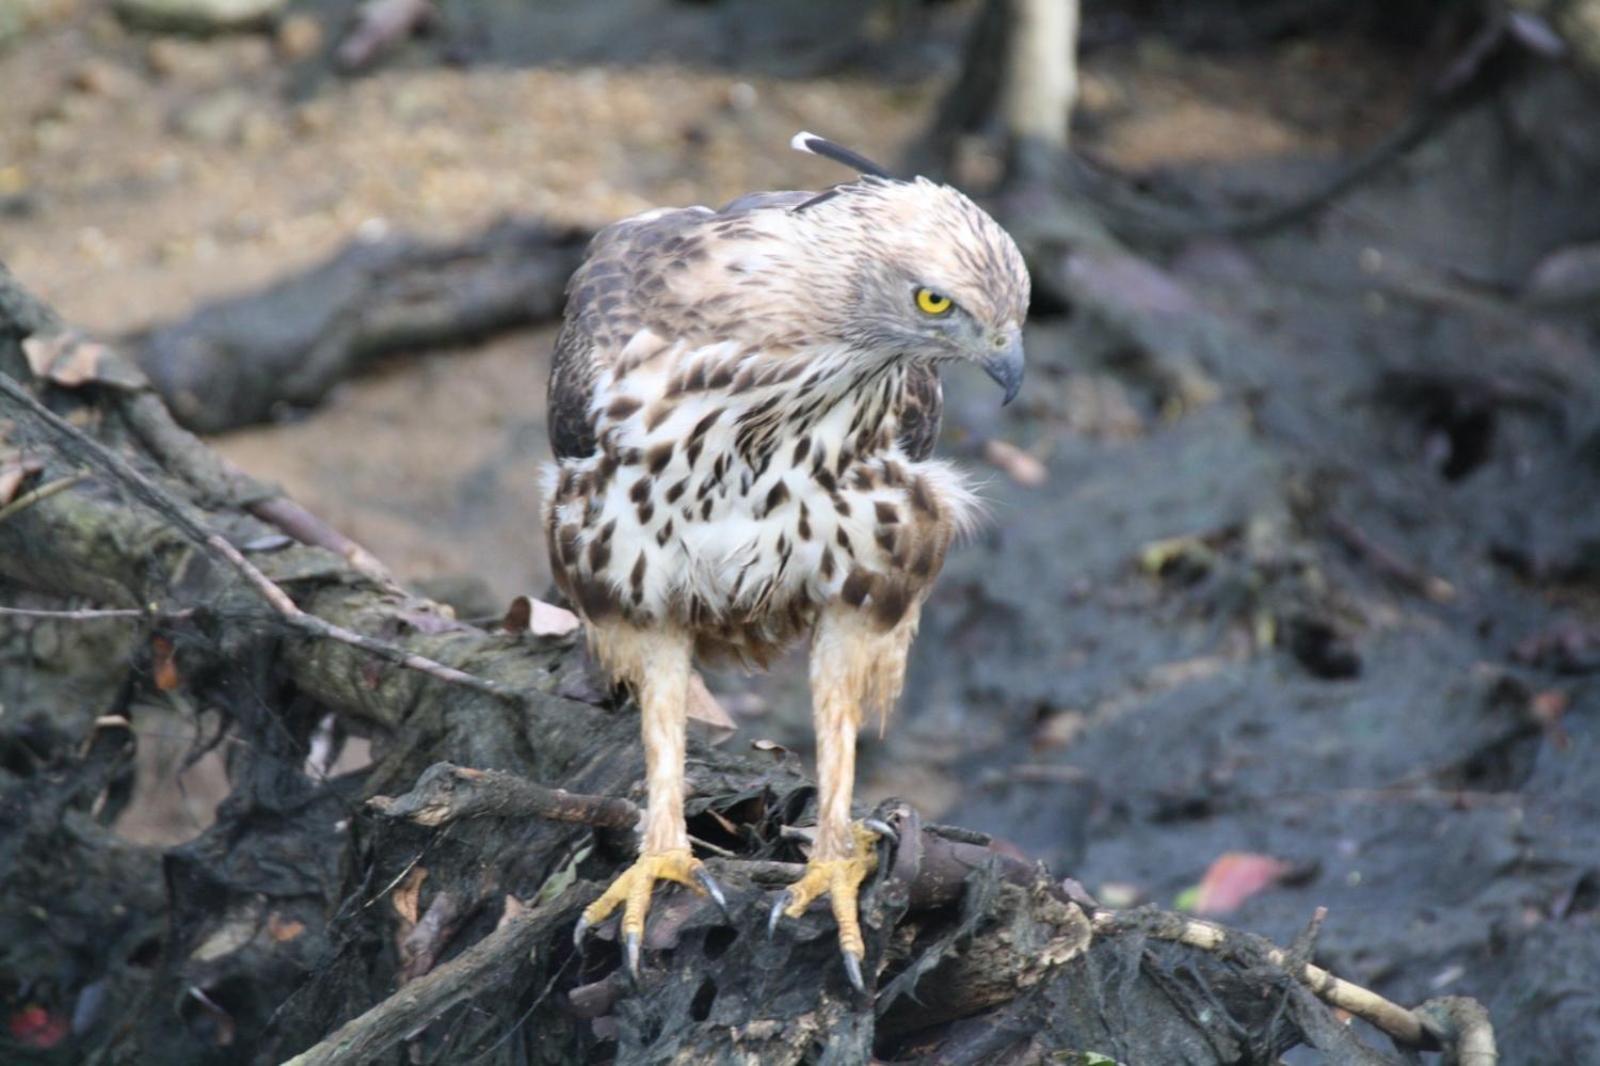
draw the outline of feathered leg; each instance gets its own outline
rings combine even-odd
[[[813,900],[827,894],[839,929],[839,943],[846,971],[856,989],[864,991],[860,965],[866,951],[858,917],[859,884],[877,867],[876,842],[889,828],[881,823],[858,823],[851,820],[857,734],[865,710],[874,709],[885,715],[901,688],[909,643],[916,626],[915,614],[891,630],[883,631],[858,610],[838,606],[824,614],[814,635],[810,673],[817,747],[819,795],[816,839],[804,873],[776,902],[769,920],[769,931],[781,915],[798,918]]]
[[[640,858],[583,912],[574,937],[580,944],[585,931],[622,907],[621,932],[630,972],[637,978],[640,948],[654,882],[661,880],[675,881],[711,898],[727,914],[723,894],[698,859],[692,855],[684,817],[685,722],[692,646],[686,634],[620,625],[592,627],[589,635],[597,655],[615,677],[632,687],[641,711],[641,727],[646,766],[647,799]]]

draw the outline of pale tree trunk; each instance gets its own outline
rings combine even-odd
[[[1071,113],[1078,93],[1077,52],[1080,11],[1080,0],[1009,0],[1011,26],[1008,38],[1000,105],[1006,132],[1008,178],[1013,181],[1030,182],[1048,178],[1068,148]]]
[[[1078,84],[1076,55],[1080,18],[1080,0],[1011,0],[1012,23],[1005,80],[1003,106],[1007,135],[1015,142],[1034,142],[1057,153],[1068,147],[1070,116],[1077,96]]]
[[[1013,184],[1048,184],[1068,148],[1070,117],[1078,94],[1077,54],[1081,0],[990,0],[976,17],[967,37],[960,74],[947,90],[926,133],[907,161],[907,171],[936,175],[951,173],[962,138],[974,135],[1004,144],[1006,181]]]

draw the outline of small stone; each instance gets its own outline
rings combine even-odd
[[[179,110],[173,117],[173,127],[179,134],[198,143],[218,145],[236,142],[246,121],[255,105],[251,95],[241,90],[225,90],[201,99]]]
[[[72,88],[84,94],[112,99],[125,99],[133,95],[138,88],[138,79],[132,72],[115,63],[97,57],[86,60],[71,73],[68,80]]]
[[[0,0],[0,43],[4,43],[44,23],[48,13],[48,4],[43,0]]]
[[[160,78],[207,85],[222,83],[228,79],[230,70],[227,58],[217,48],[195,41],[172,37],[164,37],[151,41],[146,50],[146,61],[152,73]]]
[[[205,35],[215,33],[259,28],[272,24],[287,4],[287,0],[115,0],[115,11],[126,22],[137,27]]]
[[[1600,243],[1570,245],[1556,250],[1538,262],[1532,272],[1524,293],[1525,301],[1538,306],[1591,305],[1600,295]]]
[[[276,36],[276,44],[279,57],[288,62],[299,62],[312,57],[321,50],[323,43],[323,30],[320,22],[312,16],[302,13],[288,15],[279,25]]]
[[[295,130],[299,133],[308,135],[317,133],[327,129],[333,124],[334,114],[333,108],[324,101],[312,101],[300,105],[293,113],[292,119]]]

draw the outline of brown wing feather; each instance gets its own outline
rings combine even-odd
[[[932,453],[939,434],[942,415],[942,386],[937,372],[931,365],[913,365],[907,373],[901,395],[901,405],[899,415],[899,445],[912,461],[926,460]]]
[[[585,258],[568,283],[564,325],[556,343],[548,394],[550,439],[557,459],[592,455],[597,444],[590,409],[598,368],[611,365],[631,337],[649,327],[664,337],[685,339],[710,322],[696,309],[688,308],[677,298],[667,280],[668,272],[691,267],[707,255],[705,241],[738,234],[741,216],[757,210],[796,206],[812,196],[810,192],[769,192],[743,196],[715,212],[705,207],[687,207],[623,220],[602,229],[591,242]]]
[[[593,341],[579,323],[569,318],[557,336],[547,394],[549,435],[555,459],[583,458],[593,454],[597,446],[594,423],[590,411],[596,368]]]
[[[555,458],[581,458],[593,454],[597,443],[590,410],[598,368],[608,366],[633,334],[654,317],[645,303],[664,289],[660,276],[669,255],[682,253],[686,245],[681,234],[711,214],[705,208],[689,208],[642,218],[625,219],[602,229],[591,242],[585,258],[568,283],[563,326],[556,341],[548,392],[550,438]]]

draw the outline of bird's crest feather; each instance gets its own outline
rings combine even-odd
[[[862,174],[878,178],[893,180],[894,176],[883,166],[843,146],[803,130],[792,138],[791,147],[795,150],[829,159],[851,168]]]

